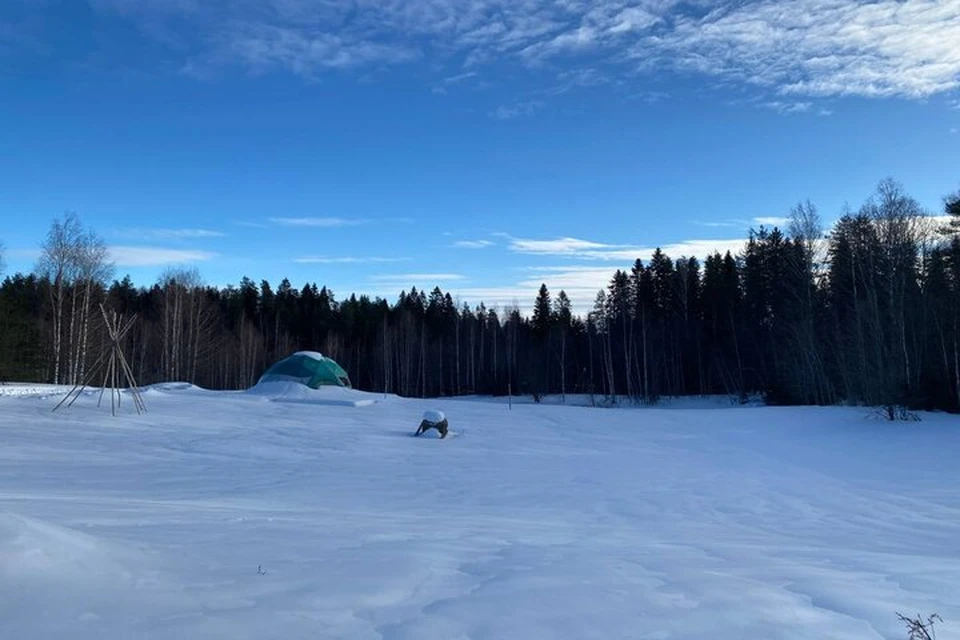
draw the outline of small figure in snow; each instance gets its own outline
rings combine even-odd
[[[445,438],[448,433],[448,422],[443,413],[439,411],[428,411],[424,413],[423,419],[416,432],[415,437],[420,435],[431,429],[436,429],[440,434],[441,439]]]

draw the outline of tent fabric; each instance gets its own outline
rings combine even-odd
[[[345,370],[332,359],[316,352],[304,351],[295,353],[279,361],[269,368],[261,377],[258,383],[281,381],[294,381],[314,389],[324,386],[335,386],[352,388],[349,377]]]

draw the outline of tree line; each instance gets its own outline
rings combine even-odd
[[[796,404],[855,403],[960,411],[960,193],[944,198],[945,224],[930,216],[896,182],[886,179],[857,211],[847,210],[827,233],[814,206],[806,201],[792,209],[786,229],[752,229],[741,253],[712,254],[703,260],[660,252],[615,273],[587,315],[574,315],[568,295],[541,286],[529,317],[517,309],[458,304],[443,290],[401,292],[396,301],[354,295],[339,301],[331,290],[309,283],[298,289],[285,279],[276,286],[244,277],[237,286],[207,287],[195,269],[169,269],[150,287],[136,287],[129,278],[114,279],[105,243],[72,213],[53,222],[33,273],[8,275],[0,287],[0,379],[72,384],[83,380],[105,337],[98,309],[101,304],[137,320],[125,339],[128,357],[140,384],[182,380],[213,389],[241,389],[253,385],[268,365],[298,349],[320,350],[340,362],[357,388],[414,396],[590,393],[598,402],[656,402],[660,397],[698,394],[763,395],[769,402]]]

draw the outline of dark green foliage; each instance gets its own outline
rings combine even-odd
[[[617,270],[587,317],[576,317],[565,291],[553,297],[543,284],[528,319],[512,308],[460,305],[442,290],[401,292],[395,303],[354,294],[340,302],[329,289],[310,283],[298,290],[286,279],[276,285],[244,277],[238,285],[220,289],[202,286],[196,272],[169,272],[150,288],[136,288],[128,277],[93,291],[95,301],[138,319],[124,346],[140,383],[180,379],[210,388],[236,389],[251,386],[269,365],[297,350],[319,350],[343,365],[356,388],[413,395],[586,393],[601,401],[654,403],[662,396],[719,393],[744,398],[758,392],[773,404],[827,404],[840,401],[908,409],[960,410],[960,233],[944,233],[930,244],[918,230],[919,206],[888,179],[858,212],[844,214],[821,247],[814,206],[807,203],[794,209],[804,216],[793,221],[789,238],[777,229],[752,231],[740,254],[710,255],[704,261],[655,251],[646,263],[638,257],[630,270]],[[9,276],[0,287],[0,380],[45,381],[51,379],[50,283],[34,275]],[[945,212],[960,219],[960,196],[947,198]]]
[[[39,281],[34,275],[25,276],[18,274],[4,280],[0,290],[0,382],[41,380],[45,378],[46,356],[44,349],[42,314],[44,299],[43,288],[46,284]]]

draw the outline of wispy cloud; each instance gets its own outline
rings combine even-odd
[[[757,225],[761,225],[767,227],[782,227],[790,222],[788,217],[768,216],[766,217],[754,217],[753,222]]]
[[[558,255],[577,255],[584,252],[616,248],[612,245],[568,237],[554,239],[546,240],[511,238],[510,247],[514,252],[533,254]]]
[[[789,223],[789,218],[781,216],[758,216],[751,218],[736,219],[713,221],[696,221],[692,223],[701,226],[711,228],[724,228],[737,229],[745,231],[749,229],[762,225],[766,227],[783,227]]]
[[[705,227],[714,228],[742,228],[748,225],[740,221],[695,221],[694,224]]]
[[[659,247],[664,253],[674,258],[685,257],[689,258],[693,257],[701,260],[716,253],[724,254],[728,252],[736,254],[744,248],[744,239],[707,239],[705,240],[689,240],[663,245]],[[645,259],[656,249],[647,247],[641,256]]]
[[[661,102],[670,98],[671,97],[670,93],[661,91],[640,91],[631,93],[627,97],[628,100],[639,100],[651,105]]]
[[[451,283],[444,287],[454,298],[470,304],[485,303],[488,308],[504,309],[515,305],[524,313],[530,313],[541,283],[546,285],[554,297],[563,290],[570,299],[574,313],[584,315],[591,311],[598,291],[607,288],[617,268],[629,269],[629,262],[619,266],[591,264],[572,264],[524,268],[514,282],[500,286],[462,286],[458,283]],[[668,253],[673,259],[679,256]]]
[[[584,260],[615,261],[629,263],[639,258],[645,260],[656,250],[656,246],[628,245],[617,245],[568,237],[546,240],[511,238],[510,249],[517,253],[548,256],[559,256]],[[744,239],[693,239],[661,245],[660,250],[673,257],[695,257],[701,259],[716,252],[738,251],[743,247]]]
[[[453,248],[468,249],[483,249],[494,245],[493,241],[483,240],[462,240],[453,243]]]
[[[469,80],[478,76],[478,72],[474,71],[470,71],[443,78],[439,84],[433,87],[432,91],[436,94],[446,94],[449,88],[456,85],[462,84]]]
[[[370,276],[366,279],[378,287],[386,287],[390,289],[407,289],[414,287],[425,289],[437,286],[450,286],[466,281],[466,276],[458,273],[386,273]]]
[[[467,80],[477,77],[479,75],[475,70],[466,72],[447,77],[443,79],[443,84],[448,85],[453,85],[462,83]]]
[[[406,280],[424,280],[447,281],[463,280],[464,276],[460,274],[450,273],[405,273],[401,274],[387,274],[370,276],[370,279],[374,281],[395,280],[401,279]]]
[[[134,238],[148,240],[167,240],[200,239],[226,237],[225,233],[218,231],[199,228],[165,229],[147,229],[136,228],[132,229],[122,229],[116,232],[117,237]]]
[[[331,70],[390,67],[428,58],[441,78],[428,81],[436,87],[454,83],[485,66],[510,64],[539,73],[555,73],[549,62],[561,58],[604,67],[601,76],[636,82],[638,72],[682,71],[755,86],[795,109],[816,97],[853,95],[919,98],[955,90],[960,82],[960,5],[954,0],[759,0],[748,1],[610,0],[585,1],[426,0],[413,2],[353,0],[263,0],[257,3],[222,0],[90,0],[95,10],[138,22],[144,34],[167,47],[194,75],[229,65],[240,66],[255,74],[281,70],[309,77]],[[451,75],[450,69],[462,62],[463,71]],[[505,115],[517,111],[506,105]]]
[[[649,35],[637,44],[633,54],[642,64],[672,66],[774,89],[782,95],[825,96],[853,95],[869,97],[892,96],[919,98],[956,89],[960,78],[960,49],[954,45],[960,40],[960,5],[938,0],[883,0],[873,1],[827,0],[799,0],[788,3],[771,0],[756,2],[723,4],[701,15],[678,15],[671,30],[665,34]],[[652,57],[647,47],[652,46],[657,51]]]
[[[308,227],[331,228],[357,226],[367,224],[371,221],[367,220],[351,218],[333,217],[273,217],[268,220],[274,224],[282,226],[293,227]]]
[[[130,267],[142,267],[201,262],[215,258],[218,254],[206,251],[134,246],[109,246],[108,251],[111,260],[119,266]]]
[[[541,100],[533,100],[520,102],[510,105],[501,105],[489,115],[499,120],[508,120],[523,116],[529,116],[545,106],[545,102]]]
[[[813,107],[813,102],[807,102],[781,101],[772,101],[761,103],[763,107],[774,110],[782,114],[806,113],[811,111]]]
[[[300,264],[366,264],[393,263],[410,261],[412,259],[405,257],[357,257],[353,256],[341,257],[315,256],[294,257],[293,262]]]
[[[324,70],[355,68],[381,63],[397,64],[415,60],[421,55],[418,49],[410,45],[386,43],[350,38],[316,28],[306,28],[296,25],[285,25],[248,23],[234,26],[233,30],[222,35],[218,47],[213,53],[211,62],[226,64],[235,61],[247,66],[253,73],[261,73],[274,68],[281,68],[299,75],[312,76]]]

